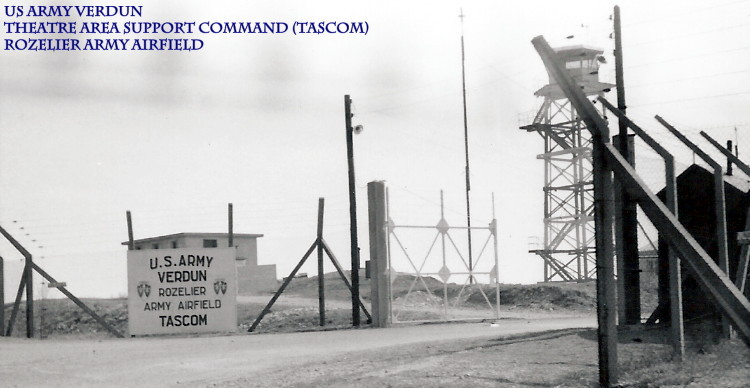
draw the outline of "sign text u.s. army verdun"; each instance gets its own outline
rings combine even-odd
[[[183,248],[128,251],[128,297],[129,329],[131,335],[235,331],[237,327],[236,305],[237,281],[235,262],[236,252],[234,248]]]

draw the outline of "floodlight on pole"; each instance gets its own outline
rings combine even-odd
[[[360,326],[359,301],[359,266],[360,266],[357,230],[356,195],[353,148],[353,134],[362,132],[363,127],[359,125],[352,127],[352,101],[349,95],[344,96],[345,117],[347,152],[349,195],[350,211],[350,231],[351,253],[351,275],[352,297],[352,326]]]

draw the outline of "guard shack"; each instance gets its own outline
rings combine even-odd
[[[276,264],[258,265],[257,239],[264,236],[260,234],[234,234],[233,236],[233,243],[237,250],[236,264],[238,281],[238,294],[255,295],[267,292],[273,292],[277,287]],[[225,233],[179,233],[167,235],[134,240],[134,250],[157,249],[200,248],[210,248],[227,247],[229,243],[229,235]],[[128,242],[121,243],[127,246]]]
[[[716,239],[716,221],[714,207],[713,174],[702,167],[694,164],[682,172],[676,179],[677,186],[678,216],[680,222],[718,265],[718,245]],[[746,230],[747,217],[750,206],[750,183],[737,177],[725,176],[724,181],[729,269],[729,274],[736,274],[739,262],[740,248],[736,238],[738,232]],[[697,280],[683,268],[682,292],[683,296],[683,313],[685,319],[713,316],[718,319],[720,315],[714,303],[700,287]],[[669,268],[667,253],[667,243],[660,236],[658,246],[658,293],[659,303],[648,322],[665,322],[670,320]],[[664,201],[665,194],[663,189],[656,195]]]

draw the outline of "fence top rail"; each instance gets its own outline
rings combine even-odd
[[[30,259],[32,257],[31,253],[27,250],[9,233],[0,225],[0,232],[6,239],[8,241],[12,244],[17,251],[23,255],[26,259]]]
[[[631,120],[620,110],[614,106],[601,95],[598,99],[606,108],[617,116],[619,120],[625,121],[626,125],[632,130],[648,145],[663,158],[669,163],[673,163],[674,159],[673,155],[641,128]]]
[[[684,144],[689,148],[697,155],[707,163],[717,172],[723,172],[723,166],[717,162],[706,153],[699,147],[685,136],[678,130],[657,114],[655,118],[676,137]]]
[[[706,133],[704,131],[700,131],[700,134],[728,158],[734,163],[736,164],[739,169],[749,176],[750,176],[750,167],[746,164],[740,159],[718,143],[718,142]]]

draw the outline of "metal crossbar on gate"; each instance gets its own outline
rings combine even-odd
[[[485,227],[452,226],[445,220],[443,194],[441,190],[440,218],[437,224],[431,226],[421,225],[400,225],[395,223],[387,209],[388,257],[391,287],[391,318],[393,322],[444,320],[480,318],[499,318],[499,282],[497,234],[497,223],[495,218]],[[450,231],[468,229],[487,232],[487,236],[477,256],[473,258],[473,265],[469,265],[471,261],[463,253]],[[426,254],[422,257],[409,252],[407,246],[399,235],[406,229],[434,231]],[[477,308],[466,303],[471,298],[475,302],[478,294],[482,297],[479,304],[487,307]],[[411,279],[406,287],[393,286],[398,278]],[[406,260],[395,262],[392,249],[401,254]],[[459,282],[449,283],[450,278],[460,276]],[[439,259],[432,258],[435,251],[439,251]],[[400,265],[407,266],[405,270],[394,269]],[[488,293],[494,292],[494,304]],[[440,312],[436,314],[438,307]]]

